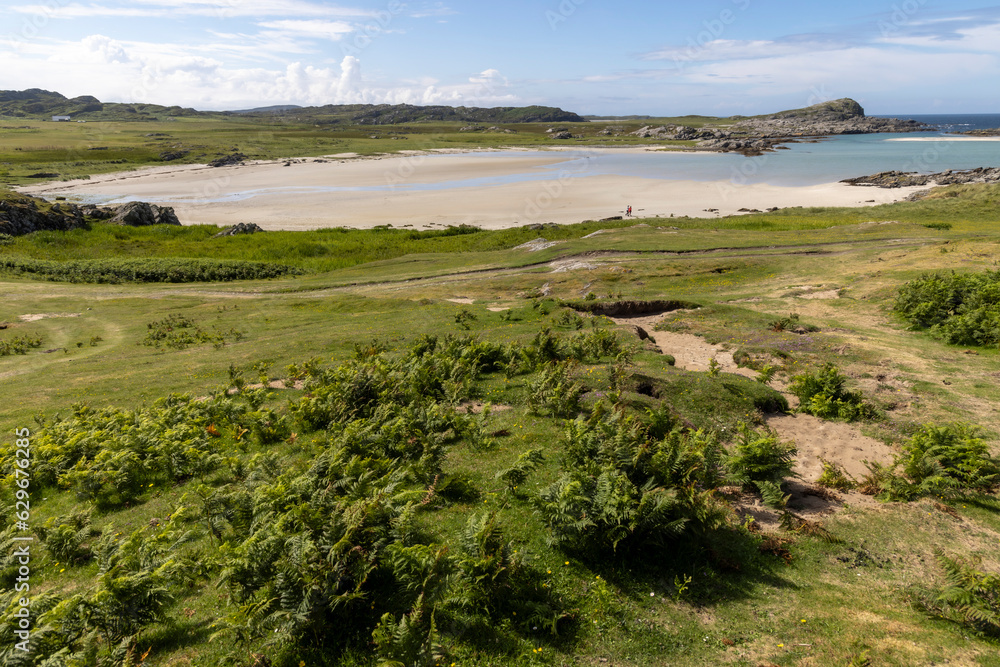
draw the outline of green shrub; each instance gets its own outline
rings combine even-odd
[[[949,558],[940,553],[935,553],[936,559],[945,574],[945,585],[939,589],[918,595],[918,603],[935,616],[949,619],[972,630],[978,634],[990,637],[1000,637],[1000,574],[983,572],[967,561],[955,558]]]
[[[299,269],[285,265],[235,260],[190,259],[178,258],[126,258],[58,261],[20,257],[1,257],[0,270],[20,275],[34,276],[47,280],[80,283],[138,283],[161,282],[178,283],[268,279],[304,273]]]
[[[683,535],[696,536],[719,527],[724,522],[725,512],[713,498],[711,490],[721,481],[722,448],[711,434],[676,429],[658,442],[648,443],[642,422],[615,412],[604,419],[576,420],[567,423],[564,437],[566,449],[562,476],[540,493],[536,501],[536,508],[557,543],[592,558],[599,558],[611,552],[664,548]]]
[[[860,392],[849,391],[845,387],[847,378],[832,363],[828,363],[817,373],[806,373],[794,377],[789,390],[800,399],[800,411],[825,419],[841,419],[848,421],[879,418],[881,414],[877,408],[865,400]]]
[[[42,343],[41,337],[27,334],[4,340],[0,340],[0,356],[7,356],[15,354],[25,354],[31,349],[40,347]]]
[[[952,423],[940,426],[929,424],[922,426],[904,446],[901,462],[903,471],[916,487],[919,495],[941,495],[972,490],[980,491],[992,489],[1000,482],[1000,462],[990,456],[987,444],[977,436],[974,428],[962,423]]]
[[[541,370],[539,377],[530,383],[528,389],[529,393],[528,400],[530,411],[537,415],[548,414],[555,417],[570,418],[575,417],[581,410],[580,397],[584,391],[583,386],[572,378],[572,362],[563,362],[550,364]]]
[[[957,345],[994,346],[1000,343],[1000,271],[987,271],[981,273],[951,274],[939,273],[926,275],[902,285],[892,307],[916,330],[929,330],[931,334],[949,343]]]
[[[202,329],[191,319],[183,315],[173,313],[163,320],[147,323],[147,334],[141,342],[144,346],[182,350],[191,346],[211,342],[216,349],[223,347],[228,341],[238,342],[244,339],[245,333],[234,329],[225,332],[216,330],[209,332]],[[96,340],[91,342],[96,345]]]
[[[756,483],[763,482],[779,484],[792,473],[797,449],[794,443],[780,441],[778,435],[772,431],[759,432],[745,425],[740,428],[737,440],[731,447],[729,454],[726,458],[726,467],[732,480],[737,483],[749,488],[754,488]]]
[[[90,513],[87,509],[68,516],[51,517],[41,526],[36,529],[39,537],[52,557],[58,562],[76,563],[88,560],[92,555],[92,550],[84,544],[90,538],[100,532],[90,526]]]
[[[504,482],[510,491],[513,492],[526,481],[528,477],[538,466],[544,459],[543,453],[541,449],[532,449],[521,454],[512,466],[498,472],[495,477],[499,480]]]
[[[816,483],[820,486],[846,492],[855,487],[856,483],[847,474],[842,467],[837,464],[821,458],[822,472],[818,478]]]

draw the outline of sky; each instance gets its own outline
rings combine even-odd
[[[41,88],[72,96],[92,95],[106,102],[144,102],[208,110],[243,109],[279,104],[316,105],[366,103],[439,104],[494,107],[542,104],[593,115],[759,114],[852,96],[871,114],[999,113],[1000,105],[1000,6],[964,0],[846,0],[814,2],[775,0],[704,0],[697,2],[602,0],[409,1],[393,0],[145,0],[0,0],[0,90]]]

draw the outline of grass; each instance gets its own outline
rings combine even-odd
[[[995,187],[959,187],[921,202],[857,210],[805,209],[723,220],[669,220],[678,233],[665,240],[659,230],[591,222],[540,232],[562,244],[538,254],[511,250],[539,231],[416,233],[401,230],[281,232],[212,240],[208,228],[109,228],[95,223],[89,230],[29,235],[2,247],[2,253],[55,261],[159,258],[239,259],[287,264],[309,272],[276,280],[202,284],[94,284],[36,281],[8,274],[0,280],[0,340],[40,337],[41,346],[0,358],[5,409],[0,418],[1,432],[35,425],[34,416],[69,415],[75,403],[137,407],[176,391],[202,397],[228,382],[229,368],[267,361],[271,378],[284,377],[286,365],[318,357],[326,364],[350,359],[358,345],[377,343],[397,355],[423,334],[471,334],[497,342],[528,341],[543,325],[572,336],[556,300],[527,298],[548,282],[553,299],[580,300],[591,290],[601,302],[620,299],[692,300],[703,308],[668,315],[668,328],[757,355],[771,355],[784,367],[779,379],[834,360],[862,392],[893,408],[881,428],[885,439],[900,443],[916,421],[961,418],[1000,433],[995,386],[1000,363],[997,350],[983,349],[975,356],[905,327],[888,309],[900,284],[927,270],[976,270],[995,252]],[[783,534],[791,563],[738,542],[678,551],[655,562],[586,558],[552,548],[530,497],[560,476],[562,420],[527,413],[528,377],[496,373],[481,382],[478,399],[497,405],[486,423],[496,445],[485,451],[458,444],[447,452],[446,472],[467,475],[482,495],[419,517],[427,537],[451,542],[474,510],[495,508],[514,540],[574,610],[574,630],[557,639],[523,634],[498,649],[465,635],[453,647],[460,665],[563,665],[607,662],[621,665],[804,664],[930,664],[999,665],[995,643],[914,608],[915,586],[941,580],[931,552],[937,547],[953,555],[981,555],[984,569],[996,571],[1000,518],[996,494],[954,499],[943,512],[934,502],[847,507],[823,522],[839,543],[795,533]],[[636,353],[623,401],[638,414],[662,404],[690,425],[730,434],[741,421],[759,421],[773,392],[750,380],[668,367],[659,354]],[[150,665],[217,665],[235,645],[206,641],[209,626],[232,609],[227,590],[210,581],[184,592],[171,610],[171,622],[155,625],[142,635]],[[191,482],[151,491],[140,505],[95,516],[94,525],[109,532],[137,529],[193,500]],[[243,331],[243,339],[176,349],[142,346],[149,324],[183,316],[206,330]],[[40,591],[79,592],[94,585],[95,565],[65,568],[44,555],[31,565]],[[32,523],[72,512],[80,503],[70,492],[49,490],[32,499]],[[516,495],[496,475],[533,447],[546,457]],[[573,372],[586,386],[585,408],[612,390],[607,362],[580,364]],[[597,251],[589,258],[597,267],[553,275],[548,261]],[[313,452],[282,445],[272,448],[286,467],[305,466]],[[801,335],[770,326],[793,313],[820,330]],[[267,404],[281,411],[302,391],[278,390]],[[454,318],[465,309],[475,316],[468,333]],[[165,124],[195,132],[196,119]],[[583,240],[592,230],[615,227],[615,232]],[[898,225],[859,225],[873,219],[898,220]],[[934,220],[952,222],[952,229],[927,228]],[[840,298],[805,298],[832,291]],[[719,565],[738,560],[740,571]],[[346,664],[372,664],[358,656]]]

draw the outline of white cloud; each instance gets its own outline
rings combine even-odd
[[[884,44],[891,45],[953,51],[958,50],[976,53],[1000,53],[1000,24],[994,23],[961,28],[938,34],[888,36],[878,41]]]
[[[274,30],[284,34],[290,34],[319,39],[339,40],[345,35],[355,31],[354,26],[342,21],[330,21],[318,19],[311,20],[280,20],[257,23],[260,27]]]
[[[187,45],[115,40],[103,35],[91,35],[73,42],[30,40],[19,49],[9,50],[0,42],[0,58],[8,67],[5,84],[16,89],[44,86],[69,96],[92,95],[109,102],[144,102],[209,109],[232,109],[282,103],[311,105],[366,103],[450,104],[476,106],[514,105],[519,101],[506,78],[496,69],[488,69],[454,84],[425,77],[407,82],[373,83],[364,79],[359,58],[346,55],[337,66],[317,66],[301,59],[275,67],[234,67],[229,58],[213,56],[226,50],[226,44],[198,49],[195,56]],[[252,50],[260,46],[252,43],[230,46]]]
[[[420,18],[439,17],[453,15],[459,13],[440,2],[425,3],[418,9],[412,10],[408,15],[414,18]]]
[[[677,63],[722,61],[767,58],[785,55],[804,54],[843,48],[843,44],[810,40],[775,41],[771,40],[739,40],[715,39],[701,44],[694,42],[682,47],[669,47],[641,55],[642,60],[669,60]]]

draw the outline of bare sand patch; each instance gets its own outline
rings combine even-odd
[[[676,367],[691,371],[709,371],[711,358],[715,358],[721,372],[733,373],[752,378],[757,377],[757,372],[751,369],[738,367],[731,352],[726,350],[720,345],[713,345],[701,337],[691,334],[685,334],[655,330],[655,326],[665,317],[666,313],[655,315],[647,315],[635,317],[614,317],[610,319],[620,326],[637,326],[642,328],[659,348],[662,353],[673,355]]]
[[[553,269],[552,273],[563,273],[580,270],[592,270],[600,267],[602,264],[593,263],[577,260],[566,260],[554,262],[550,265]]]
[[[82,313],[36,313],[34,314],[27,314],[19,316],[19,320],[26,322],[35,322],[43,319],[58,318],[67,318],[80,317]]]
[[[535,252],[547,249],[559,244],[561,242],[555,241],[548,241],[543,238],[538,238],[515,247],[514,250],[524,250],[528,252]]]
[[[792,415],[778,415],[767,418],[767,425],[774,429],[782,439],[794,441],[798,449],[794,471],[806,482],[814,483],[822,472],[822,459],[835,463],[856,479],[860,480],[868,472],[864,460],[886,464],[892,463],[893,449],[880,441],[862,434],[858,426],[850,423],[828,421],[806,414],[799,413]]]
[[[832,290],[826,290],[800,295],[799,298],[810,300],[833,300],[839,298],[839,291],[834,289]]]

